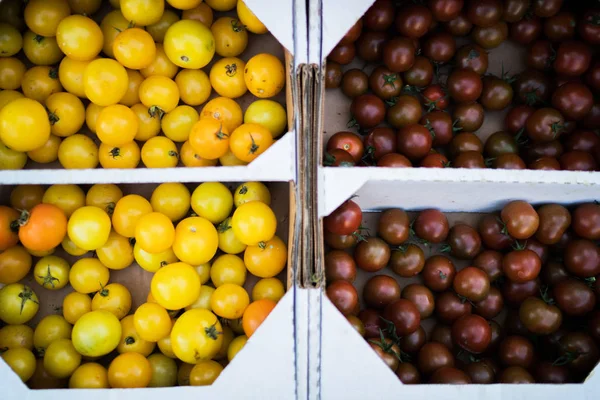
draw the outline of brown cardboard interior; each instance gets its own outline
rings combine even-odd
[[[288,291],[293,284],[292,275],[297,262],[296,251],[294,244],[295,236],[293,229],[295,198],[292,184],[280,182],[278,183],[266,183],[271,193],[271,206],[277,217],[277,234],[288,246],[288,260],[287,267],[277,276],[285,285]],[[141,304],[145,302],[149,291],[150,284],[153,274],[144,270],[135,263],[121,271],[110,270],[110,278],[109,283],[121,283],[130,290],[132,297],[132,303],[131,314]],[[60,314],[63,298],[74,289],[69,285],[59,290],[53,291],[42,288],[34,279],[31,272],[21,282],[31,287],[38,297],[40,305],[39,311],[28,324],[33,327],[45,316],[51,314]],[[118,185],[125,195],[130,194],[139,194],[149,199],[154,189],[159,184],[137,184],[133,185]],[[73,257],[68,254],[59,246],[54,254],[67,260],[71,264],[78,259],[92,256],[92,251],[81,257]],[[8,186],[0,186],[0,204],[9,205],[9,198],[12,187]],[[245,286],[249,293],[259,278],[248,273]],[[225,183],[233,191],[240,183]],[[199,184],[186,184],[190,191],[194,190]],[[79,185],[85,190],[89,189],[89,185]],[[34,257],[32,268],[35,264],[39,258]]]

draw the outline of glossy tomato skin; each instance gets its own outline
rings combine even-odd
[[[327,59],[342,65],[346,65],[352,62],[356,54],[356,49],[354,44],[350,43],[346,44],[341,43],[332,49]]]
[[[532,42],[538,38],[542,32],[542,24],[540,18],[536,17],[530,18],[524,18],[510,25],[510,38],[514,41],[521,44],[526,45]]]
[[[566,151],[571,151],[576,150],[590,152],[600,148],[600,138],[597,134],[592,131],[588,130],[575,130],[566,137],[564,141],[564,146]]]
[[[412,364],[407,362],[404,362],[399,364],[399,365],[395,372],[397,376],[403,384],[417,384],[421,382],[421,377],[418,369]]]
[[[455,365],[455,361],[454,357],[448,348],[441,343],[433,342],[428,342],[419,351],[417,359],[417,365],[422,374],[429,375],[443,367],[452,367]]]
[[[426,126],[432,132],[433,139],[432,146],[437,147],[444,146],[451,142],[454,132],[453,122],[449,113],[444,111],[435,110],[426,114],[421,118],[420,123]]]
[[[408,300],[402,299],[397,299],[387,305],[383,311],[382,316],[385,319],[392,322],[396,329],[397,334],[401,336],[407,335],[417,330],[420,325],[420,313],[416,306]]]
[[[481,75],[485,74],[488,68],[489,61],[487,52],[481,47],[475,44],[468,44],[458,49],[455,56],[456,64],[457,68],[468,69],[473,71]]]
[[[376,0],[373,4],[367,11],[363,17],[363,23],[365,28],[375,31],[383,31],[388,29],[393,24],[394,20],[395,9],[392,0]]]
[[[442,367],[433,373],[429,382],[431,384],[453,384],[462,385],[472,383],[470,377],[463,371],[459,369],[452,367]]]
[[[372,157],[376,161],[377,161],[387,154],[396,152],[397,147],[396,144],[396,134],[393,129],[380,127],[379,128],[375,128],[365,137],[363,142],[366,154]]]
[[[326,149],[329,151],[335,149],[341,149],[346,151],[351,155],[355,162],[359,162],[363,156],[364,152],[364,146],[362,140],[355,134],[351,132],[342,131],[336,133],[328,140]]]
[[[358,69],[348,69],[343,75],[341,85],[342,92],[349,98],[354,98],[361,95],[366,93],[369,87],[368,78],[367,74],[363,71]]]
[[[383,48],[383,61],[386,67],[392,71],[397,73],[409,70],[415,62],[415,48],[412,40],[399,37],[386,42]]]
[[[594,103],[592,92],[584,84],[575,82],[567,82],[556,89],[552,97],[552,105],[568,119],[574,120],[578,120],[584,117],[591,109]]]
[[[558,306],[565,314],[573,316],[580,316],[585,315],[592,311],[596,304],[596,297],[593,291],[583,282],[573,279],[567,279],[557,284],[553,289],[553,294]]]
[[[468,301],[462,301],[454,292],[446,291],[439,295],[436,300],[435,307],[435,311],[438,318],[440,320],[447,323],[451,323],[463,316],[471,313],[472,309],[472,304]]]
[[[485,319],[478,315],[468,314],[456,320],[452,326],[452,339],[458,346],[469,352],[476,354],[484,352],[487,348],[491,340],[491,328]]]
[[[501,343],[498,351],[500,360],[505,366],[519,366],[524,368],[528,368],[534,363],[534,347],[531,341],[521,336],[507,336]]]
[[[410,301],[416,306],[419,311],[421,319],[425,319],[429,317],[433,314],[434,310],[435,302],[433,293],[425,286],[420,284],[411,284],[403,288],[401,298],[406,299]]]
[[[403,168],[411,168],[412,164],[410,160],[404,156],[400,154],[396,153],[390,153],[383,156],[378,160],[377,165],[379,167]]]
[[[581,332],[571,332],[564,335],[559,341],[561,355],[573,354],[577,356],[567,364],[575,373],[581,377],[585,377],[597,363],[600,357],[600,353],[598,347],[592,338],[588,334]]]
[[[450,75],[447,82],[448,92],[451,97],[458,103],[467,103],[475,101],[480,97],[483,88],[481,78],[476,72],[466,69],[455,69]]]
[[[480,253],[473,261],[473,266],[482,270],[487,274],[491,283],[503,276],[502,266],[502,262],[503,254],[498,251],[486,249]]]
[[[577,240],[573,240],[568,243],[563,254],[565,266],[573,275],[583,278],[590,278],[596,275],[600,274],[600,250],[594,242],[584,239],[579,239]]]
[[[443,63],[450,61],[455,54],[456,50],[456,44],[452,35],[445,32],[438,32],[433,34],[429,35],[422,48],[423,54],[428,58],[434,62]]]
[[[344,36],[340,41],[340,43],[344,44],[353,43],[358,39],[362,31],[363,24],[363,20],[359,19],[347,32]]]
[[[529,137],[535,142],[548,142],[556,139],[564,132],[565,126],[565,120],[563,115],[558,110],[551,108],[541,108],[532,113],[527,120],[526,125],[526,130]]]
[[[398,133],[397,138],[397,145],[398,151],[404,155],[412,161],[415,161],[421,159],[427,155],[431,149],[433,142],[432,135],[426,127],[418,124],[411,124],[401,128]]]
[[[547,40],[543,40],[538,40],[531,44],[529,48],[528,47],[527,64],[528,66],[537,70],[546,70],[552,67],[552,56],[554,49],[551,42]]]
[[[386,115],[384,102],[377,96],[370,94],[364,94],[354,98],[350,107],[350,111],[356,122],[362,129],[370,129],[375,127],[383,121]]]
[[[332,250],[325,255],[325,274],[327,281],[345,280],[351,283],[356,279],[356,264],[352,256],[345,252],[338,250]]]
[[[400,245],[409,239],[410,231],[410,221],[407,213],[401,209],[388,209],[380,214],[378,224],[377,234],[389,245],[396,246]]]
[[[488,76],[483,79],[483,87],[480,102],[487,110],[501,110],[509,106],[513,99],[513,88],[509,83],[502,79],[495,77]]]
[[[591,44],[600,44],[600,28],[593,21],[600,16],[600,11],[597,9],[589,9],[584,12],[578,23],[578,31],[581,37],[587,42]]]
[[[470,266],[458,271],[453,282],[453,288],[458,295],[475,302],[483,300],[489,294],[490,284],[489,278],[485,272],[480,269]]]
[[[522,283],[530,281],[534,279],[538,276],[541,269],[541,260],[535,252],[527,249],[515,250],[505,255],[502,262],[503,271],[507,278],[516,283]]]
[[[350,248],[356,245],[358,240],[356,235],[352,234],[348,235],[339,235],[326,231],[324,234],[325,243],[330,247],[337,250],[342,250]]]
[[[452,283],[456,274],[456,270],[452,261],[448,258],[442,255],[435,255],[428,258],[424,266],[422,273],[422,277],[425,285],[430,289],[434,291],[443,291],[448,289]]]
[[[447,94],[444,87],[438,84],[428,85],[423,91],[422,94],[424,101],[424,106],[429,110],[444,110],[448,107],[449,103]]]
[[[499,375],[498,380],[499,383],[514,384],[519,384],[536,383],[533,377],[525,368],[518,366],[510,366],[502,371]]]
[[[375,352],[390,369],[394,370],[398,367],[399,361],[397,354],[400,352],[398,345],[392,342],[392,339],[386,338],[377,342],[372,340],[369,344]]]
[[[380,338],[380,330],[384,329],[385,325],[380,317],[379,311],[372,309],[367,308],[360,311],[358,317],[362,322],[365,328],[365,338]]]
[[[456,36],[466,36],[471,30],[473,26],[471,22],[467,17],[466,13],[461,12],[457,17],[445,23],[445,27],[448,32]]]
[[[596,240],[600,239],[600,205],[593,203],[585,203],[578,206],[574,211],[572,215],[573,229],[577,235],[583,238],[591,240]]]
[[[541,207],[537,210],[540,220],[539,227],[535,235],[535,236],[541,243],[549,245],[557,243],[565,232],[569,227],[571,223],[571,215],[565,207],[557,204],[549,204]]]
[[[416,5],[413,5],[401,8],[395,19],[395,26],[397,31],[403,36],[411,38],[420,38],[428,32],[432,22],[432,15],[430,10],[424,6]]]
[[[495,377],[496,373],[495,369],[491,364],[487,358],[483,360],[470,363],[464,367],[464,371],[469,377],[473,383],[478,384],[489,384],[495,382]]]
[[[481,251],[481,238],[476,230],[467,224],[455,224],[450,230],[447,240],[447,242],[450,247],[450,252],[452,256],[461,259],[472,259]]]
[[[378,66],[371,73],[368,80],[369,88],[379,97],[384,100],[388,100],[401,94],[402,88],[402,79],[398,73],[395,73],[383,66]]]
[[[536,365],[534,372],[536,382],[541,383],[561,384],[565,383],[569,383],[573,382],[569,369],[565,366],[559,365],[554,365],[554,363],[547,361],[542,361]]]
[[[329,284],[326,291],[327,296],[338,310],[345,315],[357,314],[358,310],[358,293],[352,284],[346,281],[341,280],[339,281],[335,281]]]
[[[525,327],[531,332],[535,334],[541,334],[545,335],[553,333],[557,331],[561,325],[562,321],[562,313],[558,307],[546,303],[541,299],[534,297],[528,297],[521,305],[519,309],[519,317]]]
[[[485,215],[479,223],[478,230],[485,247],[494,250],[502,250],[506,249],[512,245],[513,239],[503,231],[503,223],[499,218],[492,215]]]
[[[441,211],[434,209],[428,209],[421,211],[413,223],[413,228],[417,236],[422,239],[432,243],[439,243],[445,241],[449,232],[449,224],[446,216]]]
[[[473,1],[469,2],[466,8],[468,18],[474,25],[482,27],[488,27],[493,25],[501,19],[503,10],[502,3],[497,0],[483,0],[481,1]]]
[[[402,337],[400,340],[400,346],[401,350],[407,353],[412,354],[417,353],[420,349],[426,342],[426,335],[425,331],[421,325],[417,330],[410,334]]]
[[[570,151],[563,154],[559,157],[559,161],[561,166],[561,169],[565,170],[576,171],[594,171],[598,169],[598,164],[594,157],[590,153],[583,151],[573,150],[575,151]]]
[[[501,218],[506,227],[507,232],[514,238],[520,240],[527,239],[533,235],[537,231],[539,224],[539,217],[537,213],[529,203],[519,200],[515,200],[504,206],[501,212]]]
[[[466,132],[473,132],[478,130],[482,126],[484,118],[484,110],[482,105],[476,102],[469,102],[471,103],[457,104],[455,107],[453,114],[453,119],[459,121],[456,122],[456,126],[463,129]]]
[[[540,279],[535,279],[521,283],[508,280],[504,283],[502,287],[502,291],[505,301],[510,305],[518,305],[522,303],[525,299],[532,296],[536,296],[539,292],[540,286]]]
[[[504,303],[503,297],[499,289],[493,286],[491,286],[487,296],[482,300],[478,302],[474,303],[474,313],[483,317],[489,320],[495,318],[502,310]]]
[[[400,298],[400,292],[401,294],[400,286],[394,278],[386,275],[377,275],[369,279],[365,284],[363,290],[363,299],[367,306],[376,309],[383,309],[390,303]]]
[[[571,76],[578,76],[583,74],[589,68],[591,61],[591,51],[588,45],[577,41],[565,41],[559,45],[556,53],[556,57],[553,66],[555,71],[559,74]]]
[[[458,17],[464,5],[464,0],[429,0],[428,7],[431,12],[434,19],[441,22],[446,22]]]
[[[350,235],[358,230],[362,221],[362,212],[359,206],[353,200],[348,200],[327,217],[324,218],[324,226],[327,231],[339,235]]]
[[[449,148],[450,155],[455,158],[459,153],[471,151],[478,153],[483,153],[483,144],[477,135],[473,133],[469,132],[461,132],[455,135],[450,143]]]
[[[343,73],[340,64],[332,61],[328,61],[326,66],[325,81],[326,85],[326,89],[332,89],[337,88],[341,85]]]
[[[357,54],[359,58],[367,62],[380,62],[383,56],[383,47],[388,38],[387,32],[371,31],[364,31],[355,44],[357,48]]]
[[[416,56],[413,64],[408,70],[403,73],[403,77],[406,84],[415,86],[421,88],[431,84],[434,76],[434,68],[431,60],[425,57],[421,56]]]
[[[489,27],[475,27],[472,33],[473,40],[482,47],[486,49],[491,49],[495,48],[499,46],[507,39],[509,34],[509,30],[508,26],[505,21],[501,21]]]
[[[390,259],[391,253],[389,246],[384,241],[379,238],[371,237],[360,242],[356,248],[355,247],[354,255],[358,268],[370,272],[375,272],[384,268]]]
[[[395,104],[387,110],[387,122],[395,128],[401,128],[407,125],[417,123],[422,115],[422,108],[419,101],[416,97],[409,95],[401,95],[395,100]]]
[[[423,269],[425,262],[425,258],[423,250],[417,245],[410,243],[410,244],[399,247],[392,252],[389,262],[389,267],[397,274],[403,277],[413,277],[420,273]]]

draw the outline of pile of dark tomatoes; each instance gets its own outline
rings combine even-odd
[[[557,204],[548,204],[535,208],[525,201],[513,201],[506,204],[498,214],[453,215],[430,209],[408,214],[403,209],[390,209],[378,214],[363,214],[355,201],[348,200],[324,220],[325,241],[328,248],[325,257],[326,293],[330,300],[404,383],[564,383],[583,382],[600,358],[600,281],[600,204],[586,203],[567,208]],[[461,218],[470,220],[472,224],[459,222]],[[370,230],[361,225],[365,219]]]
[[[339,88],[351,99],[349,127],[359,134],[347,131],[335,133],[326,144],[325,165],[337,166],[434,167],[562,170],[595,171],[600,163],[600,99],[600,60],[595,59],[594,48],[600,44],[600,5],[594,1],[530,0],[431,0],[420,3],[408,1],[398,7],[393,0],[377,0],[329,54],[326,67],[326,88]],[[527,67],[522,71],[504,71],[498,76],[488,74],[489,52],[507,40],[526,47],[526,52],[505,50],[507,58],[524,56]],[[491,112],[497,115],[502,109],[505,114],[503,129],[493,134],[477,132]],[[359,58],[358,69],[346,66]]]

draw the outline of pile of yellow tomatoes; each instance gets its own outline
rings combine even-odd
[[[169,168],[181,164],[190,167],[246,165],[268,149],[287,127],[286,109],[270,98],[280,93],[285,84],[286,70],[278,57],[265,52],[241,59],[248,44],[250,33],[260,35],[268,31],[241,0],[111,0],[109,5],[99,0],[30,0],[25,4],[20,0],[3,0],[0,6],[0,169],[23,169],[29,160],[43,164],[58,162],[65,169],[96,168],[99,164],[104,168],[136,168],[140,163],[149,168]],[[244,112],[236,100],[249,91],[254,99]]]
[[[271,193],[261,182],[245,182],[232,191],[219,182],[205,182],[191,190],[182,183],[164,183],[157,186],[148,199],[137,194],[126,194],[115,184],[95,184],[86,191],[76,185],[54,185],[47,188],[25,185],[15,187],[10,196],[10,206],[0,206],[0,322],[0,350],[2,358],[30,388],[109,388],[187,385],[209,385],[217,378],[225,365],[232,360],[286,292],[279,276],[287,264],[287,246],[276,234],[277,218],[271,207]],[[150,289],[145,302],[133,310],[132,291],[139,298],[140,289],[111,281],[111,271],[139,267],[151,273]],[[41,303],[46,311],[52,310],[42,302],[50,298],[59,305],[55,313],[35,318]],[[250,274],[258,278],[249,295],[245,287]]]

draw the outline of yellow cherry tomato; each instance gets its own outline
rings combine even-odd
[[[102,51],[109,57],[114,58],[113,45],[115,39],[119,34],[127,29],[132,27],[131,23],[124,17],[120,10],[113,10],[105,15],[100,24],[103,35],[103,44]]]
[[[87,313],[91,311],[91,303],[92,299],[86,294],[81,293],[77,292],[72,292],[65,296],[63,300],[62,307],[63,317],[71,324],[75,324],[80,317]]]
[[[217,288],[225,284],[231,283],[236,285],[243,286],[246,280],[246,268],[242,259],[235,255],[225,254],[216,258],[212,264],[210,272],[211,281],[215,286]]]
[[[186,105],[176,106],[176,108],[164,116],[161,122],[161,127],[164,134],[173,141],[178,142],[184,142],[187,140],[194,125],[198,120],[199,116],[197,111],[191,107]]]
[[[201,68],[207,65],[213,58],[215,51],[214,37],[209,28],[200,22],[193,20],[188,20],[184,19],[174,23],[168,29],[164,38],[164,48],[167,55],[171,61],[182,68],[195,69]]]
[[[191,9],[198,6],[203,1],[201,0],[167,0],[168,3],[174,8],[182,10],[186,10]]]
[[[153,39],[149,33],[142,29],[138,28],[130,28],[119,33],[114,40],[113,45],[113,52],[116,59],[124,66],[128,68],[137,70],[148,67],[154,61],[156,54],[156,46]]]
[[[284,133],[287,126],[287,116],[286,111],[282,105],[272,100],[256,100],[248,107],[244,115],[244,123],[251,123],[260,125],[268,129],[274,138],[281,136]]]
[[[133,247],[129,239],[119,234],[112,230],[109,235],[108,239],[104,245],[96,250],[96,254],[99,260],[109,269],[118,270],[124,269],[130,266],[134,262]]]
[[[150,272],[156,272],[162,267],[169,264],[176,263],[178,260],[171,248],[164,251],[160,253],[149,253],[145,251],[136,243],[134,246],[134,256],[136,261],[140,267]]]
[[[13,101],[14,100],[25,97],[22,93],[15,90],[3,90],[1,91],[0,92],[0,110],[7,104]]]
[[[36,358],[30,350],[23,348],[15,348],[6,351],[0,355],[3,360],[17,375],[24,382],[28,381],[34,374],[36,366]]]
[[[98,259],[90,258],[84,258],[76,261],[72,266],[69,275],[69,281],[74,290],[80,293],[87,294],[95,292],[99,290],[108,283],[110,275],[109,269],[101,263]]]
[[[23,36],[23,51],[28,60],[35,65],[54,65],[61,61],[64,56],[58,45],[55,37],[46,37],[36,34],[32,31],[28,30]]]
[[[176,228],[173,249],[178,259],[192,265],[199,265],[210,261],[216,252],[218,247],[218,237],[216,229],[212,223],[206,219],[201,217],[189,217],[179,222]]]
[[[259,280],[254,286],[251,293],[252,301],[255,301],[265,299],[271,300],[277,302],[284,296],[285,292],[284,286],[280,279],[274,278],[264,278]]]
[[[87,253],[87,250],[81,249],[74,244],[66,234],[65,237],[61,243],[61,246],[65,252],[70,255],[78,257]]]
[[[0,348],[4,351],[15,348],[24,348],[29,350],[33,350],[33,336],[34,332],[32,328],[26,325],[19,324],[21,325],[7,325],[1,328],[0,329]]]
[[[48,140],[50,136],[50,124],[48,120],[48,115],[42,105],[37,101],[25,98],[21,98],[13,101],[0,110],[0,139],[6,146],[15,151],[24,152],[34,150],[43,146]]]
[[[0,283],[7,284],[16,283],[25,277],[31,268],[32,264],[32,260],[31,256],[26,249],[19,245],[14,245],[0,253]]]
[[[190,106],[197,106],[202,104],[207,101],[210,96],[212,88],[210,81],[206,73],[201,70],[184,69],[179,72],[175,78],[175,81],[179,90],[181,101]]]
[[[85,193],[79,186],[72,184],[58,184],[51,186],[46,190],[42,199],[42,202],[46,204],[51,204],[56,206],[61,209],[68,218],[79,208],[83,207],[85,204]]]
[[[98,148],[92,139],[82,134],[75,134],[64,139],[59,146],[58,157],[60,164],[66,169],[93,169],[98,165],[99,159]]]
[[[139,88],[144,79],[143,75],[138,71],[130,69],[127,69],[128,81],[128,85],[127,90],[125,94],[121,99],[119,103],[127,106],[131,107],[140,102],[139,95]]]
[[[71,59],[68,57],[64,57],[59,65],[58,74],[60,82],[65,90],[81,98],[86,98],[84,83],[84,73],[87,67],[92,61],[78,61]]]
[[[147,168],[172,168],[178,165],[179,157],[176,145],[171,139],[162,136],[158,136],[150,139],[145,142],[141,150],[141,157],[144,164]]]
[[[217,164],[217,160],[211,160],[205,159],[196,154],[189,141],[185,141],[180,150],[180,157],[182,162],[184,166],[189,167],[205,167],[214,166]]]
[[[183,262],[166,265],[157,271],[154,275],[151,282],[151,291],[153,296],[159,305],[169,310],[175,310],[183,308],[193,303],[199,295],[201,285],[199,277],[193,267]]]
[[[154,24],[158,22],[164,11],[164,0],[120,0],[120,8],[123,15],[127,20],[132,22],[139,26],[145,26]]]
[[[120,354],[128,352],[135,352],[147,357],[152,353],[156,346],[156,343],[142,339],[136,330],[134,324],[134,315],[129,315],[120,320],[122,331],[121,338],[117,350]]]
[[[22,91],[26,97],[37,101],[43,104],[50,95],[61,91],[62,87],[58,77],[57,70],[55,67],[45,66],[37,66],[28,70],[23,76],[21,84]]]
[[[98,357],[107,354],[116,349],[119,343],[121,335],[121,324],[117,317],[109,311],[101,310],[86,313],[78,319],[73,328],[72,335],[73,344],[78,353],[86,357]]]
[[[163,355],[173,359],[176,359],[177,357],[174,353],[172,349],[171,340],[170,335],[167,335],[167,336],[161,339],[157,342],[159,349]],[[174,324],[175,320],[172,320],[172,324]]]
[[[262,242],[255,246],[248,246],[244,254],[244,262],[249,272],[258,277],[263,278],[268,278],[273,277],[280,273],[284,268],[287,262],[287,247],[283,241],[275,235],[270,241]]]
[[[267,129],[260,125],[256,124],[242,124],[231,133],[230,138],[230,148],[234,155],[239,159],[246,162],[251,162],[268,149],[274,142],[271,134]]]
[[[210,278],[210,272],[211,266],[210,262],[206,262],[196,266],[194,268],[199,276],[200,278],[201,283],[204,284],[208,282]]]
[[[222,122],[212,119],[201,119],[193,125],[189,137],[189,142],[196,154],[205,159],[215,160],[224,155],[229,150],[229,131],[224,127]]]
[[[116,104],[126,95],[128,88],[128,77],[126,69],[116,61],[111,59],[98,59],[90,62],[85,69],[83,80],[85,96],[97,105],[106,107],[107,106]]]
[[[144,215],[153,211],[149,201],[143,197],[135,194],[131,194],[123,197],[116,203],[112,217],[112,225],[114,230],[121,235],[130,238],[135,237],[135,227],[139,219]]]
[[[43,196],[45,192],[44,188],[39,185],[18,185],[11,190],[10,201],[10,206],[16,209],[31,210],[35,206],[43,202]]]
[[[61,92],[52,94],[46,99],[45,104],[49,115],[51,126],[51,133],[60,137],[65,137],[73,135],[79,131],[85,121],[85,109],[83,104],[79,98],[72,94],[67,92]]]
[[[171,319],[166,309],[158,303],[144,303],[137,308],[133,317],[134,328],[141,339],[151,342],[157,342],[161,339],[168,336],[171,332],[172,324]]]
[[[33,271],[34,278],[36,282],[46,289],[53,290],[57,290],[66,286],[69,282],[69,278],[70,264],[64,259],[57,256],[50,255],[41,258],[36,264]]]
[[[247,30],[253,33],[258,34],[263,34],[268,32],[268,30],[265,26],[255,15],[247,6],[243,0],[237,0],[237,13],[238,17]]]
[[[236,57],[243,53],[248,44],[248,34],[245,27],[238,19],[229,17],[221,17],[214,22],[211,27],[211,31],[215,39],[215,49],[217,54],[223,57]]]
[[[152,378],[147,387],[171,387],[177,385],[177,365],[174,360],[162,354],[157,353],[149,356],[148,360],[150,363],[152,371]]]
[[[101,5],[101,0],[67,0],[73,13],[87,15],[91,15],[98,11]]]
[[[72,326],[62,315],[48,315],[42,318],[35,328],[33,338],[33,344],[38,354],[43,356],[45,351],[52,342],[59,339],[69,339],[71,336]]]
[[[99,139],[105,144],[112,146],[119,146],[133,141],[138,130],[139,123],[135,113],[128,107],[120,104],[116,104],[105,107],[100,113],[97,119],[96,126],[96,133]]]
[[[216,360],[221,360],[226,359],[229,346],[234,338],[234,332],[229,326],[225,325],[223,327],[223,342],[221,347],[219,351],[215,357]]]
[[[202,23],[209,29],[213,22],[213,13],[212,8],[205,3],[202,3],[197,6],[193,8],[182,12],[182,20],[195,20]]]
[[[232,132],[242,124],[242,110],[238,103],[231,99],[224,97],[218,97],[209,101],[203,108],[200,114],[200,119],[212,118],[223,123],[228,132]]]
[[[161,118],[163,114],[171,111],[178,105],[179,99],[179,91],[176,83],[170,78],[162,76],[149,76],[141,83],[139,90],[139,96],[142,103],[143,104],[150,109],[150,114],[153,115],[157,114]]]
[[[27,162],[27,154],[23,152],[19,152],[11,149],[4,144],[0,140],[0,170],[18,170],[24,168]]]
[[[230,283],[226,283],[216,288],[216,289],[211,298],[211,307],[214,313],[220,317],[230,319],[241,318],[250,300],[247,292],[242,286]]]
[[[190,373],[190,386],[205,386],[212,385],[214,381],[218,378],[223,369],[223,366],[217,362],[213,360],[205,360],[198,363],[193,367]]]
[[[234,57],[221,58],[213,65],[210,72],[210,82],[215,91],[221,96],[232,98],[238,98],[245,94],[247,90],[244,78],[244,70],[245,64],[241,59]]]
[[[232,10],[236,5],[236,1],[238,0],[207,0],[205,1],[213,10],[218,11],[227,11]]]
[[[201,309],[193,309],[184,312],[176,321],[171,332],[171,340],[173,351],[178,358],[187,363],[191,363],[195,364],[203,360],[208,360],[214,357],[218,352],[222,344],[222,326],[215,314],[207,310]]]
[[[0,60],[0,89],[5,90],[13,90],[17,89],[21,86],[26,72],[26,68],[22,61],[16,58],[12,57],[2,57]]]
[[[108,381],[108,374],[106,368],[97,363],[89,362],[81,365],[74,371],[69,380],[69,388],[76,389],[100,389],[109,388]]]
[[[19,283],[13,283],[0,288],[0,319],[6,323],[13,325],[26,323],[35,316],[39,308],[39,301],[37,296],[33,290],[29,287]]]
[[[98,207],[106,211],[110,215],[112,215],[116,204],[123,196],[123,192],[117,185],[111,184],[94,184],[88,191],[86,197],[86,205]]]
[[[191,197],[189,189],[183,183],[163,183],[155,188],[151,196],[150,202],[154,211],[161,213],[168,217],[172,221],[177,221],[183,218],[188,212],[190,207]]]
[[[153,24],[146,26],[146,31],[152,36],[153,40],[157,43],[162,43],[164,39],[166,32],[171,25],[180,20],[178,14],[171,10],[165,10],[161,17],[159,21]]]
[[[49,345],[44,354],[44,367],[48,372],[51,375],[58,378],[68,378],[77,368],[81,362],[81,354],[78,353],[71,340],[64,338],[66,339],[58,339],[54,341]]]
[[[153,115],[149,112],[149,108],[144,105],[140,103],[132,106],[131,109],[136,115],[138,119],[138,130],[135,137],[135,140],[144,142],[158,135],[160,131],[161,125],[160,118],[158,114]]]
[[[43,257],[48,256],[54,254],[54,253],[56,249],[54,248],[47,250],[36,250],[26,249],[32,257]]]
[[[260,182],[245,182],[237,187],[234,192],[234,203],[235,207],[239,207],[242,204],[252,201],[261,201],[267,205],[271,205],[271,196],[269,190],[266,185]]]
[[[16,28],[9,24],[5,23],[0,23],[0,54],[5,57],[9,57],[14,55],[18,53],[23,46],[23,38],[20,33]]]
[[[33,0],[28,2],[24,11],[24,17],[28,28],[37,34],[43,36],[52,37],[57,35],[57,29],[60,22],[71,14],[71,10],[67,1],[65,0],[52,0],[48,1],[40,0]]]
[[[152,212],[147,214],[146,214],[139,219],[135,229],[135,236],[136,244],[139,244],[142,249],[150,253],[160,253],[169,249],[173,243],[175,233],[175,229],[171,220],[166,216],[159,212]]]
[[[249,91],[258,98],[268,98],[277,95],[283,88],[285,84],[285,70],[282,62],[276,56],[266,53],[262,53],[254,56],[247,62],[245,70],[245,80]]]
[[[137,167],[140,161],[141,155],[140,149],[136,142],[132,141],[117,147],[107,145],[102,142],[99,148],[99,161],[103,168],[107,169],[112,168],[131,169]]]
[[[235,235],[231,226],[231,217],[229,217],[222,222],[217,227],[219,243],[219,249],[224,252],[228,254],[238,254],[242,252],[246,249],[247,245],[241,242]]]
[[[212,287],[207,285],[202,285],[200,290],[200,294],[198,298],[195,302],[190,305],[186,307],[186,310],[193,309],[197,308],[212,311],[210,304],[211,297],[215,290],[216,289]]]
[[[177,73],[179,69],[167,56],[165,52],[162,44],[156,44],[156,53],[151,62],[148,66],[140,70],[141,74],[145,77],[154,76],[163,76],[168,78],[173,79]]]
[[[90,206],[85,206],[76,210],[69,219],[68,224],[68,234],[72,241],[80,248],[88,250],[95,250],[103,246],[107,241],[110,233],[111,225],[111,219],[105,211],[99,208]]]
[[[131,294],[127,288],[121,284],[117,283],[112,283],[105,286],[93,296],[91,307],[92,307],[92,311],[101,310],[109,311],[119,319],[123,318],[130,312],[132,301]]]
[[[229,189],[221,183],[217,182],[206,182],[199,185],[192,194],[191,201],[191,207],[198,216],[205,218],[214,224],[219,223],[226,219],[230,214],[233,207],[233,197]]]
[[[33,161],[38,163],[45,164],[53,162],[58,159],[58,150],[62,140],[58,137],[50,134],[50,137],[46,143],[41,147],[31,151],[27,152],[27,156]]]
[[[243,349],[245,345],[249,338],[245,335],[241,335],[233,339],[228,348],[227,353],[227,358],[230,363],[238,353]]]
[[[240,205],[234,212],[231,222],[234,233],[239,240],[249,246],[255,246],[262,242],[267,242],[272,239],[275,235],[277,224],[277,220],[275,215],[269,206],[259,201],[254,201]]]
[[[102,49],[103,41],[103,35],[102,31],[95,21],[87,17],[80,15],[71,15],[61,20],[56,31],[56,37],[58,45],[62,52],[67,56],[73,59],[81,61],[86,61],[91,60],[97,56]]]
[[[147,387],[150,382],[152,374],[150,363],[143,355],[133,352],[118,355],[110,364],[108,368],[108,381],[111,388],[140,388]]]

